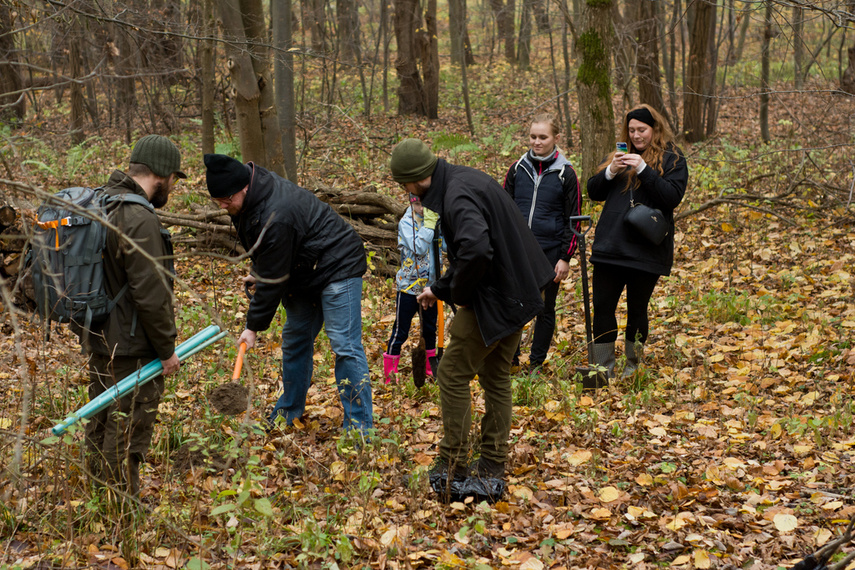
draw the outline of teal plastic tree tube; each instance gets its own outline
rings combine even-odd
[[[161,360],[157,359],[145,365],[135,372],[120,381],[70,415],[62,422],[52,428],[53,435],[61,435],[70,427],[80,420],[89,418],[111,404],[133,391],[136,387],[144,384],[160,374],[163,370]],[[227,333],[220,333],[219,326],[211,325],[180,344],[174,351],[181,362],[224,337]]]

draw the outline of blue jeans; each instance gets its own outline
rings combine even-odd
[[[335,374],[339,395],[344,409],[344,429],[355,428],[363,432],[373,426],[372,396],[368,365],[362,342],[361,296],[362,292],[362,277],[356,277],[331,283],[322,289],[320,297],[296,296],[289,298],[286,308],[286,319],[282,334],[282,352],[283,392],[270,417],[272,422],[281,414],[289,425],[305,412],[306,396],[312,379],[314,342],[323,325],[335,356]]]

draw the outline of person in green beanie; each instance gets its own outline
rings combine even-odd
[[[470,491],[486,500],[497,500],[503,491],[505,467],[508,460],[512,405],[510,367],[524,325],[540,313],[544,306],[540,291],[555,277],[553,269],[513,200],[492,177],[476,169],[451,164],[435,156],[423,141],[412,138],[400,142],[393,150],[390,165],[393,178],[409,192],[419,197],[423,205],[439,215],[440,230],[448,250],[449,268],[433,285],[425,288],[417,299],[424,308],[432,307],[438,299],[458,307],[450,331],[450,340],[437,369],[443,424],[443,436],[439,446],[439,456],[430,471],[431,486],[444,498]],[[480,429],[479,458],[470,467],[469,460],[472,413],[470,384],[476,375],[484,393],[485,411]],[[479,481],[489,481],[490,485],[477,485]]]
[[[114,201],[108,208],[108,219],[119,231],[109,231],[105,245],[104,270],[107,292],[117,303],[105,322],[92,327],[85,348],[89,355],[89,398],[93,399],[152,360],[160,359],[164,373],[92,417],[85,429],[88,469],[97,482],[104,481],[132,495],[140,494],[140,468],[149,447],[155,424],[159,402],[164,390],[164,377],[176,373],[180,365],[175,349],[176,331],[173,307],[172,276],[174,272],[172,247],[169,234],[161,225],[155,210],[165,205],[175,184],[186,176],[181,170],[180,150],[168,139],[158,135],[149,135],[140,139],[133,148],[127,172],[115,170],[104,187],[109,195],[133,194],[141,196],[148,202]]]

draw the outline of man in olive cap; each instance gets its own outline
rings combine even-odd
[[[92,474],[99,480],[104,480],[135,496],[140,491],[139,468],[149,447],[160,399],[164,389],[164,377],[179,370],[179,360],[175,352],[176,331],[173,308],[172,279],[174,272],[170,235],[162,226],[154,209],[166,205],[173,185],[186,176],[181,170],[179,149],[168,139],[158,135],[149,135],[140,139],[133,148],[127,172],[115,170],[104,187],[109,195],[134,195],[134,199],[115,200],[108,205],[108,219],[120,232],[108,231],[104,254],[104,273],[107,292],[116,304],[105,323],[93,326],[85,347],[90,356],[89,397],[93,399],[122,379],[156,358],[161,360],[164,373],[97,414],[86,424],[87,463]]]
[[[303,415],[312,378],[314,342],[323,325],[335,356],[335,376],[344,412],[344,429],[356,429],[363,434],[373,426],[372,394],[367,361],[362,342],[362,276],[368,268],[362,239],[345,220],[310,192],[252,162],[244,164],[231,157],[218,154],[206,154],[204,158],[208,190],[214,202],[229,213],[243,246],[250,254],[252,261],[251,274],[244,282],[256,285],[247,313],[245,329],[238,340],[251,348],[255,345],[258,332],[268,328],[280,304],[285,307],[286,317],[282,333],[282,371],[283,391],[268,420],[272,428],[280,416],[288,426]]]
[[[393,178],[411,193],[420,197],[423,205],[439,214],[441,231],[448,249],[449,266],[446,272],[417,298],[424,307],[432,306],[438,299],[458,306],[450,331],[450,340],[440,361],[437,376],[440,392],[443,427],[438,459],[431,470],[431,486],[441,494],[474,494],[495,501],[503,490],[512,410],[511,363],[520,339],[522,327],[543,309],[541,290],[554,278],[554,271],[512,199],[495,180],[483,172],[467,167],[454,165],[436,157],[423,141],[411,138],[401,142],[393,149],[390,165]],[[469,468],[469,436],[472,419],[470,383],[477,375],[484,392],[485,411],[480,430],[480,458]]]

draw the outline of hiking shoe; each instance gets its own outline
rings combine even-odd
[[[503,479],[505,474],[505,462],[497,462],[489,459],[482,456],[470,465],[470,477],[486,479],[490,478]]]
[[[452,469],[444,459],[437,457],[428,473],[429,477],[430,486],[439,496],[440,501],[445,502],[459,501],[465,498],[461,492],[462,486],[466,483],[468,470],[465,464],[461,464],[456,466]]]

